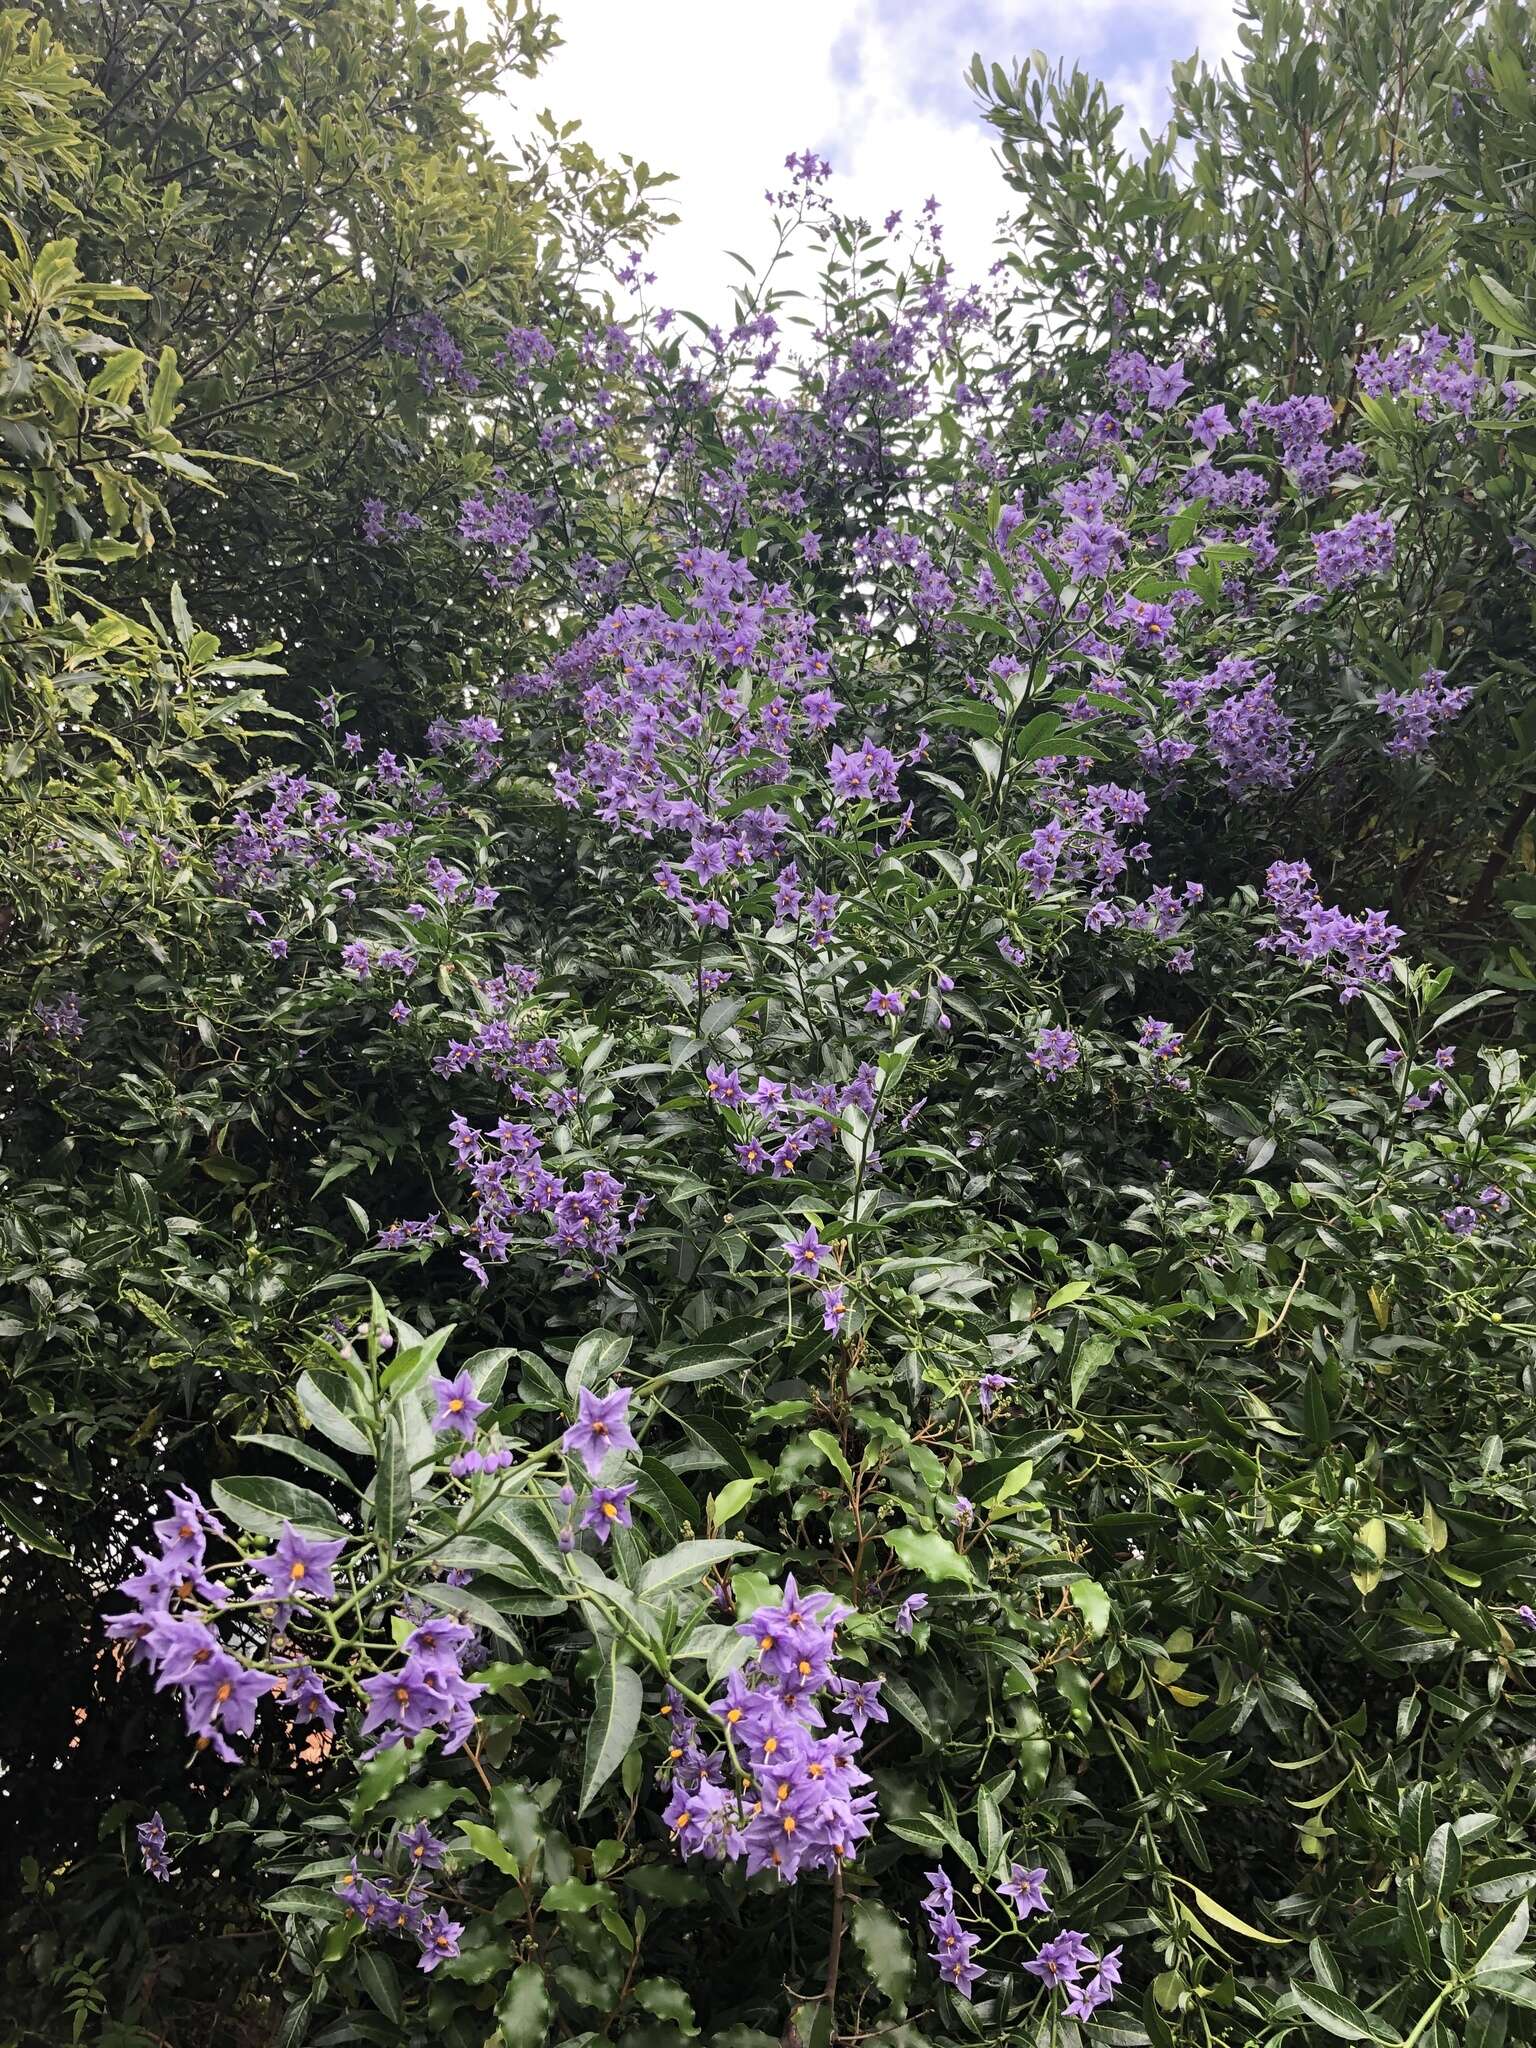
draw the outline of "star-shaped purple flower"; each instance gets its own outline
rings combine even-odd
[[[816,1225],[810,1222],[800,1238],[784,1240],[781,1248],[788,1254],[791,1272],[798,1277],[814,1280],[818,1277],[822,1261],[828,1256],[828,1247],[820,1240]]]
[[[251,1561],[251,1569],[266,1579],[272,1597],[286,1601],[335,1599],[336,1589],[331,1568],[346,1546],[346,1538],[316,1541],[308,1538],[286,1521],[272,1556]]]
[[[432,1419],[432,1428],[439,1433],[456,1433],[468,1441],[475,1435],[476,1420],[490,1405],[476,1397],[471,1378],[466,1368],[451,1380],[435,1375],[428,1383],[438,1405]]]
[[[1013,1903],[1016,1912],[1022,1920],[1033,1913],[1049,1910],[1044,1888],[1047,1872],[1044,1867],[1029,1869],[1018,1863],[1011,1866],[1009,1879],[998,1886],[999,1893]]]
[[[632,1390],[621,1388],[601,1397],[583,1385],[578,1392],[578,1420],[565,1431],[561,1440],[563,1449],[582,1458],[590,1477],[597,1478],[609,1453],[616,1450],[639,1450],[626,1419]]]
[[[601,1544],[606,1544],[614,1527],[632,1527],[629,1498],[637,1488],[635,1482],[612,1488],[595,1486],[580,1519],[583,1527],[593,1531]]]

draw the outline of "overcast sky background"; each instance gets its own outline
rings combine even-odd
[[[531,85],[521,82],[492,123],[511,138],[545,105],[560,119],[580,118],[587,138],[604,157],[626,152],[678,177],[661,195],[682,218],[653,251],[657,299],[717,317],[728,310],[730,279],[741,274],[721,252],[732,247],[758,261],[768,240],[764,188],[781,183],[784,154],[809,147],[832,162],[837,206],[878,221],[894,206],[911,214],[931,192],[942,201],[947,249],[967,282],[986,272],[995,222],[1010,200],[964,77],[974,50],[1005,64],[1036,49],[1102,75],[1127,108],[1126,133],[1164,121],[1169,64],[1198,50],[1213,62],[1236,48],[1231,0],[910,0],[554,0],[565,44]]]

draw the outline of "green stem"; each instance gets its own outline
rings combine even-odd
[[[1433,2023],[1439,2011],[1455,1987],[1454,1982],[1440,1991],[1410,2032],[1402,2040],[1399,2048],[1412,2048],[1425,2034]]]

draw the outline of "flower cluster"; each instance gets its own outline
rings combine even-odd
[[[368,1705],[359,1733],[378,1737],[363,1754],[367,1757],[432,1727],[446,1732],[443,1754],[451,1754],[463,1745],[475,1727],[474,1700],[486,1690],[484,1684],[464,1679],[463,1659],[474,1640],[473,1629],[446,1616],[433,1616],[418,1623],[404,1639],[404,1663],[359,1683]]]
[[[168,1883],[174,1874],[168,1851],[165,1822],[157,1810],[148,1820],[137,1825],[135,1833],[144,1869],[159,1881]]]
[[[1339,527],[1322,531],[1314,537],[1317,582],[1324,591],[1335,592],[1352,587],[1369,577],[1383,575],[1391,568],[1396,556],[1396,532],[1388,516],[1368,510],[1359,512]]]
[[[1385,353],[1372,348],[1362,356],[1359,371],[1360,387],[1371,397],[1402,396],[1411,400],[1421,419],[1433,419],[1438,408],[1470,418],[1489,385],[1477,367],[1477,351],[1473,335],[1465,333],[1457,341],[1433,326],[1417,342],[1407,339]]]
[[[429,1974],[443,1962],[457,1956],[464,1923],[451,1920],[445,1907],[432,1912],[426,1878],[442,1865],[447,1845],[432,1835],[425,1821],[411,1828],[398,1828],[374,1875],[364,1874],[355,1855],[334,1888],[348,1919],[356,1919],[366,1931],[400,1933],[416,1940],[420,1951],[418,1969]]]
[[[1059,1080],[1079,1065],[1081,1050],[1077,1037],[1070,1029],[1047,1026],[1037,1033],[1035,1044],[1028,1055],[1030,1064],[1048,1079]]]
[[[115,1589],[135,1603],[128,1612],[107,1617],[108,1637],[127,1646],[129,1662],[146,1661],[156,1676],[156,1690],[175,1685],[181,1690],[187,1729],[201,1749],[209,1748],[230,1764],[241,1760],[225,1739],[227,1734],[251,1735],[258,1701],[275,1690],[275,1673],[243,1665],[210,1624],[229,1600],[228,1592],[205,1569],[207,1539],[227,1533],[194,1492],[169,1495],[168,1513],[154,1523],[159,1552],[135,1551],[140,1567]],[[279,1580],[284,1569],[276,1558],[261,1563],[272,1567],[269,1587]],[[301,1547],[305,1540],[285,1524],[284,1537]],[[290,1572],[304,1554],[301,1548],[290,1548]]]
[[[1099,1954],[1077,1930],[1063,1930],[1045,1942],[1022,1968],[1049,1989],[1064,1991],[1062,2010],[1070,2018],[1084,2020],[1113,1999],[1121,1977],[1120,1948]],[[985,1972],[972,1958],[981,1937],[963,1926],[958,1916],[952,1881],[942,1867],[925,1873],[930,1888],[921,1902],[935,1946],[931,1952],[942,1980],[968,1999]],[[1045,1869],[1015,1864],[997,1890],[1010,1903],[1019,1922],[1048,1910]]]
[[[741,1859],[746,1876],[769,1869],[783,1882],[793,1882],[805,1871],[829,1871],[850,1860],[871,1830],[876,1800],[857,1761],[866,1722],[887,1719],[874,1681],[849,1681],[836,1673],[836,1629],[847,1614],[825,1591],[801,1594],[793,1575],[786,1575],[780,1600],[762,1606],[736,1627],[754,1650],[750,1669],[731,1673],[723,1696],[708,1709],[722,1726],[726,1748],[704,1748],[699,1739],[701,1725],[677,1697],[668,1701],[669,1755],[665,1771],[672,1793],[663,1817],[683,1856]],[[852,1725],[828,1734],[825,1707]]]
[[[1510,1209],[1510,1198],[1504,1190],[1492,1183],[1482,1188],[1476,1199],[1476,1203],[1462,1202],[1454,1204],[1441,1212],[1441,1219],[1446,1228],[1456,1237],[1471,1237],[1490,1218],[1504,1215]]]
[[[853,1078],[840,1086],[832,1081],[812,1085],[774,1081],[765,1075],[750,1083],[736,1069],[714,1062],[706,1065],[705,1092],[708,1100],[722,1113],[732,1134],[737,1162],[747,1174],[755,1176],[769,1170],[776,1179],[792,1174],[804,1159],[832,1141],[835,1127],[829,1119],[853,1110],[872,1120],[876,1119],[879,1070],[870,1062],[861,1062]]]
[[[625,1210],[626,1184],[603,1168],[585,1170],[578,1185],[570,1185],[543,1165],[542,1142],[529,1124],[500,1120],[488,1134],[477,1131],[461,1116],[453,1117],[451,1143],[456,1164],[469,1181],[476,1211],[469,1231],[478,1252],[465,1255],[465,1263],[483,1284],[487,1278],[484,1261],[503,1264],[519,1241],[513,1226],[521,1218],[536,1218],[549,1228],[541,1241],[589,1271],[613,1260],[645,1211],[644,1197]]]
[[[1372,910],[1353,917],[1336,906],[1325,906],[1315,886],[1308,862],[1274,862],[1266,874],[1265,898],[1280,919],[1279,930],[1258,940],[1259,950],[1280,952],[1300,964],[1316,968],[1339,987],[1341,1002],[1358,995],[1370,984],[1389,980],[1402,930],[1389,921],[1385,912]]]
[[[1476,694],[1473,685],[1450,686],[1443,670],[1426,668],[1414,690],[1404,691],[1384,689],[1376,693],[1376,710],[1391,722],[1392,729],[1384,745],[1384,752],[1396,758],[1416,757],[1427,751],[1440,728],[1461,715]]]
[[[70,992],[53,999],[40,998],[33,1004],[33,1013],[47,1038],[57,1041],[76,1041],[83,1035],[84,1021],[77,993]]]

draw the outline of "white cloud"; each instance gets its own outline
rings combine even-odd
[[[605,157],[624,152],[678,176],[664,194],[682,218],[652,253],[659,299],[718,318],[728,309],[729,247],[760,261],[769,240],[765,187],[782,183],[785,152],[811,147],[833,161],[835,204],[878,221],[893,206],[911,216],[930,192],[941,199],[947,251],[965,280],[982,275],[992,259],[995,222],[1012,200],[962,78],[973,50],[1003,63],[1035,46],[1103,73],[1127,105],[1127,134],[1159,119],[1168,58],[1199,46],[1208,58],[1225,54],[1235,43],[1229,0],[1192,0],[1155,10],[1112,0],[1040,0],[1026,9],[1010,0],[780,0],[769,10],[737,0],[568,0],[558,11],[565,44],[534,82],[493,113],[492,125],[510,137],[543,105],[561,119],[580,118],[586,138]]]

